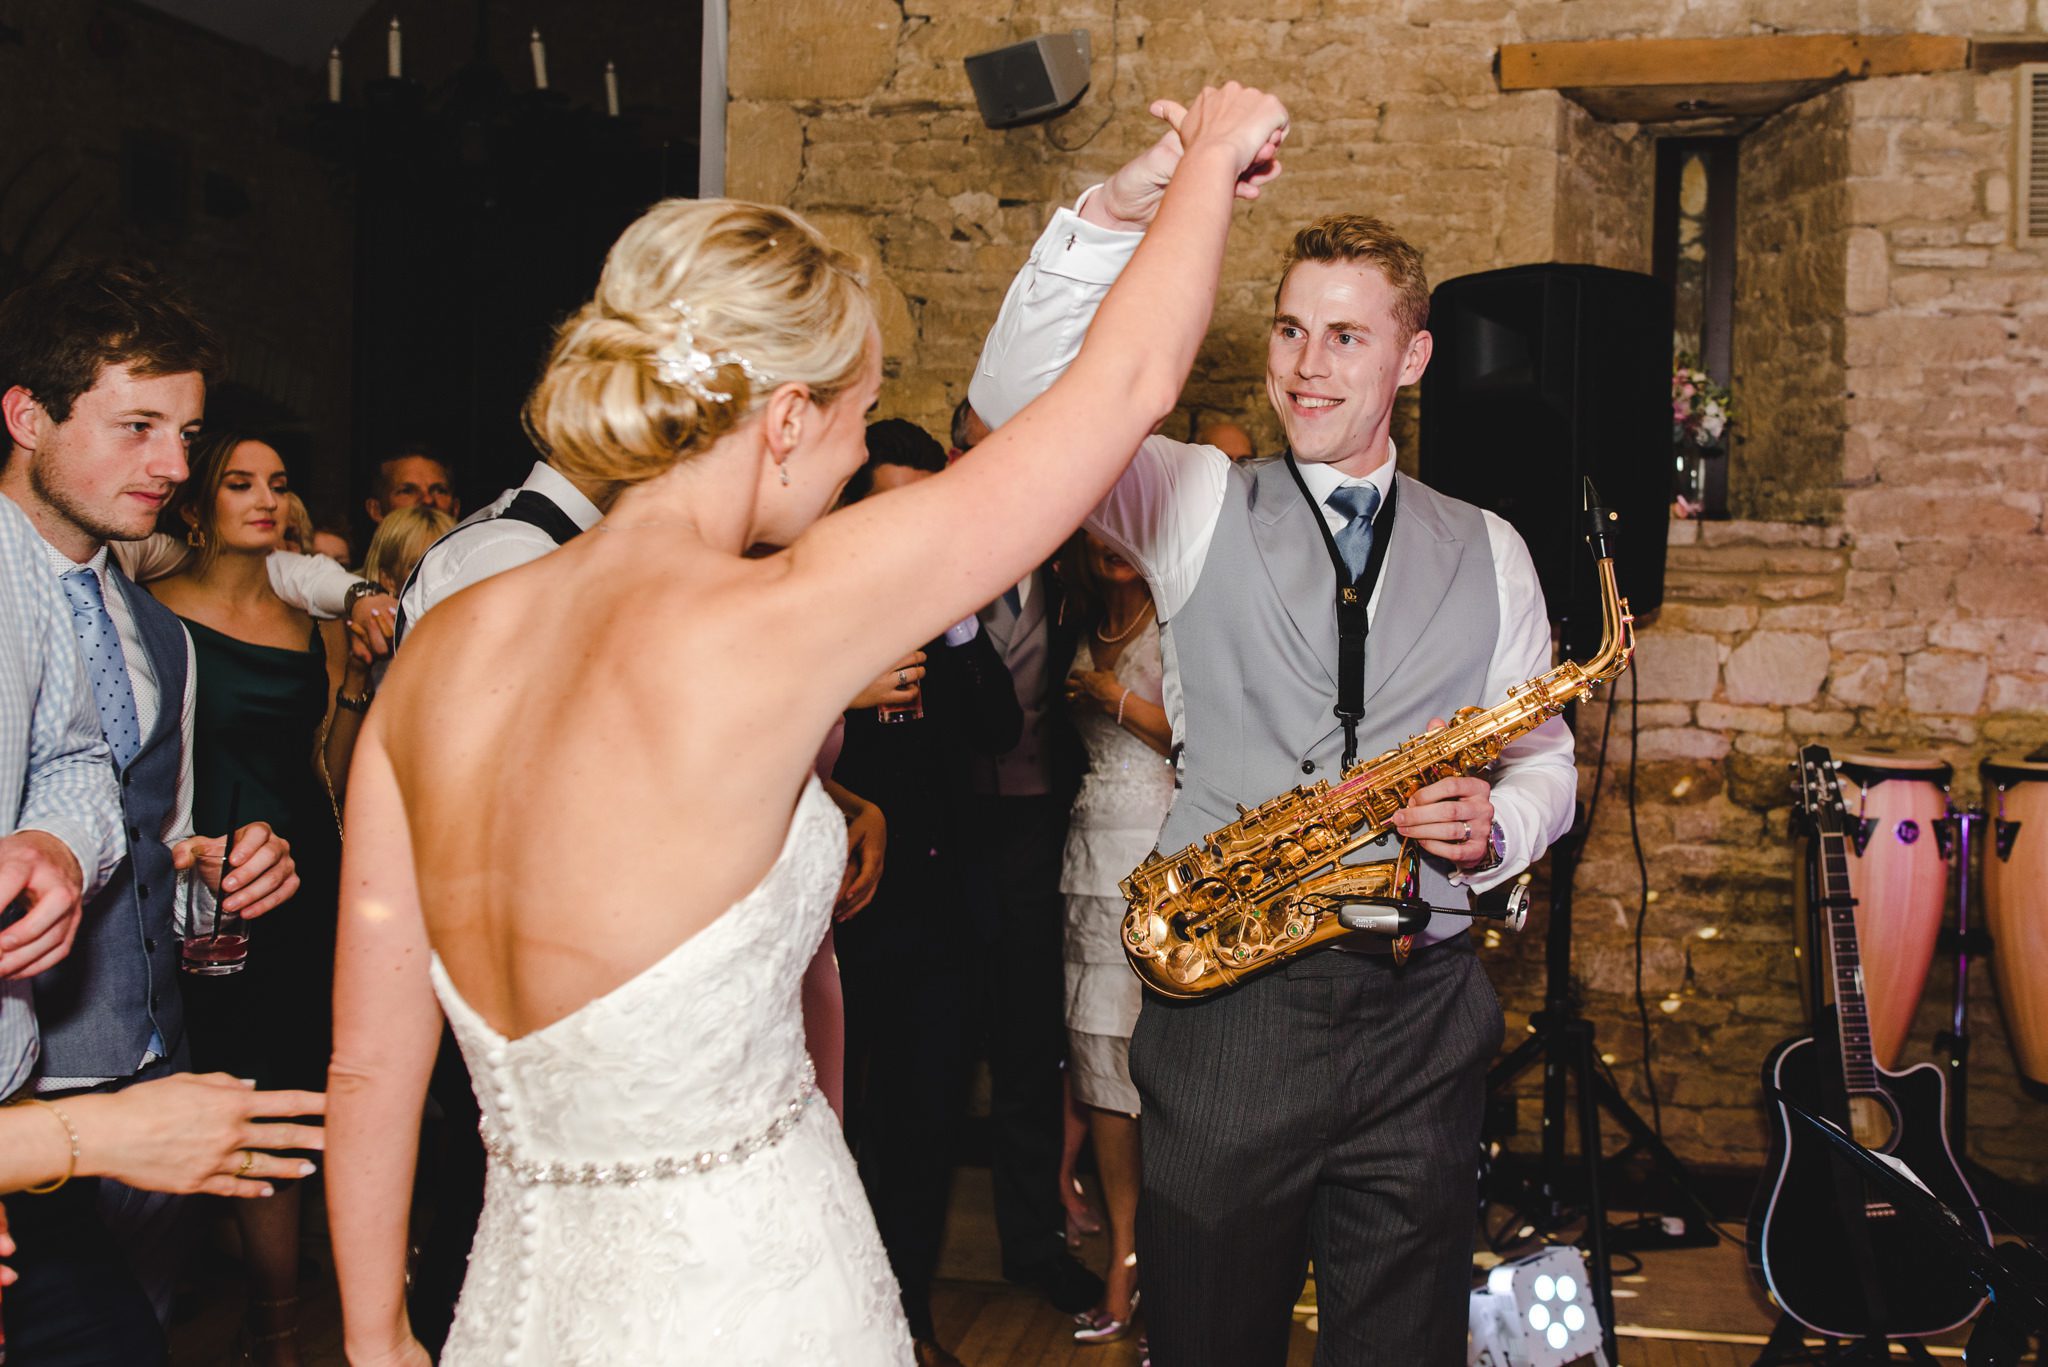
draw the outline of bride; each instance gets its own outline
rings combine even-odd
[[[425,1364],[404,1312],[405,1254],[420,1112],[444,1010],[475,1080],[490,1164],[485,1211],[443,1364],[908,1363],[911,1354],[894,1284],[854,1169],[803,1051],[798,982],[825,929],[845,850],[841,816],[809,775],[819,744],[846,701],[902,655],[1010,587],[1084,518],[1179,392],[1210,314],[1233,197],[1250,198],[1274,175],[1288,115],[1274,98],[1233,84],[1153,111],[1176,125],[1185,153],[1155,221],[1064,378],[950,472],[822,517],[863,457],[863,420],[883,382],[879,339],[857,267],[789,211],[730,201],[664,201],[629,228],[610,252],[594,299],[563,325],[527,412],[557,469],[622,489],[599,531],[451,599],[412,634],[360,736],[349,790],[327,1133],[328,1197],[351,1364]]]

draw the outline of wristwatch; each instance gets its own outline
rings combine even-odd
[[[353,610],[362,598],[381,595],[385,592],[379,585],[367,580],[358,578],[345,590],[343,608],[341,617],[345,620],[352,616]]]
[[[1506,850],[1505,834],[1501,825],[1496,818],[1491,824],[1487,839],[1488,850],[1483,862],[1466,871],[1473,874],[1488,872],[1500,866],[1504,861]]]

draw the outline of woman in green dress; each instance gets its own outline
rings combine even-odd
[[[353,657],[340,623],[318,624],[274,593],[265,567],[283,514],[287,477],[280,454],[265,442],[229,431],[205,433],[190,448],[191,475],[166,510],[166,528],[182,533],[195,551],[181,571],[148,587],[184,621],[193,640],[198,678],[194,748],[194,818],[201,830],[263,819],[290,842],[303,883],[294,901],[249,927],[247,966],[235,975],[183,979],[194,1067],[256,1079],[260,1087],[323,1091],[331,1036],[331,992],[340,853],[337,806],[368,691],[367,668]],[[300,1360],[296,1339],[300,1184],[279,1182],[275,1197],[236,1203],[251,1296],[245,1360],[271,1367],[295,1367]]]

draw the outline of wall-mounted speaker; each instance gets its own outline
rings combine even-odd
[[[1076,30],[1062,34],[1047,34],[1019,43],[965,57],[965,66],[983,119],[990,128],[1011,127],[1047,118],[1065,110],[1079,99],[1089,84],[1091,48],[1087,30]]]

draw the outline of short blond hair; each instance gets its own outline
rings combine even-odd
[[[1431,295],[1421,252],[1383,220],[1363,214],[1334,214],[1323,217],[1297,232],[1284,257],[1280,280],[1282,285],[1294,266],[1305,261],[1363,263],[1378,269],[1395,291],[1395,320],[1402,330],[1403,345],[1427,326]]]
[[[822,406],[853,384],[861,369],[874,312],[857,259],[831,245],[790,210],[728,199],[670,199],[657,204],[626,230],[609,252],[594,298],[563,323],[524,414],[528,430],[554,466],[573,479],[628,485],[655,477],[737,427],[779,383],[802,383]],[[702,390],[662,375],[659,353],[686,354],[693,340],[695,351],[741,355],[753,369],[751,377],[736,360],[701,375]]]
[[[394,510],[379,523],[366,551],[362,577],[372,582],[386,586],[394,593],[401,588],[426,551],[456,524],[453,516],[430,505],[418,504]]]
[[[281,532],[291,541],[295,542],[299,553],[311,552],[314,524],[306,506],[296,493],[286,492],[281,499],[283,515]]]

